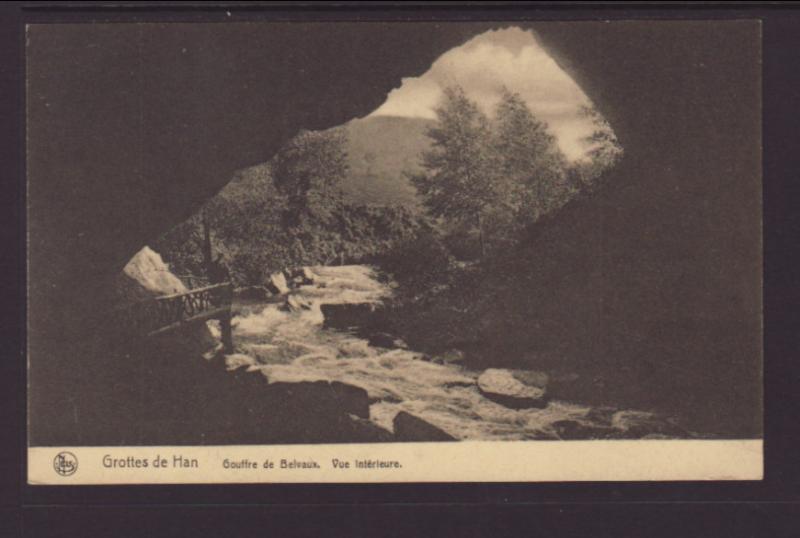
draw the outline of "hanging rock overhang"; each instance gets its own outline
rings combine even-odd
[[[604,268],[598,292],[614,299],[620,326],[636,325],[634,317],[713,318],[720,310],[752,322],[760,313],[760,232],[760,153],[760,53],[758,22],[622,21],[616,22],[432,23],[341,23],[34,25],[28,28],[27,137],[30,337],[52,330],[54,323],[39,323],[47,317],[63,317],[63,305],[117,273],[137,250],[199,207],[229,180],[234,169],[265,161],[297,130],[328,128],[372,112],[404,77],[421,75],[439,55],[485,30],[513,25],[531,30],[609,119],[627,153],[610,186],[562,227],[552,257],[583,253],[570,267],[589,276]],[[577,310],[556,292],[550,315]]]

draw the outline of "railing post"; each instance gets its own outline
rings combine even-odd
[[[231,322],[232,318],[232,307],[233,291],[231,283],[228,282],[220,289],[222,302],[228,306],[227,310],[220,318],[221,341],[223,345],[223,350],[226,354],[230,354],[234,353],[234,348],[232,332],[232,326]]]
[[[232,335],[231,314],[230,310],[220,316],[221,341],[223,345],[223,349],[226,354],[232,354],[234,351],[233,339]]]

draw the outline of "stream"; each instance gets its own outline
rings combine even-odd
[[[245,368],[262,373],[271,382],[337,381],[366,389],[371,401],[370,421],[392,432],[394,416],[404,410],[461,440],[525,440],[534,439],[671,437],[669,424],[649,413],[634,410],[596,409],[577,403],[551,399],[544,408],[512,409],[484,397],[475,383],[481,372],[471,371],[457,364],[439,363],[414,350],[377,348],[351,331],[325,328],[322,305],[362,304],[379,304],[392,296],[392,286],[379,281],[373,269],[367,266],[353,265],[330,267],[311,267],[315,276],[313,284],[302,286],[291,292],[304,308],[287,309],[280,304],[258,304],[245,306],[233,320],[234,338],[239,352],[225,357],[229,369]]]

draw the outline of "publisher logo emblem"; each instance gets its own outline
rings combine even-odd
[[[70,452],[66,451],[63,451],[55,456],[53,465],[56,472],[62,476],[69,476],[75,473],[78,467],[78,462],[76,456]]]

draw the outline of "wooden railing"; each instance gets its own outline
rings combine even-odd
[[[116,321],[124,324],[129,331],[150,336],[173,330],[190,323],[219,318],[222,326],[222,340],[226,348],[232,348],[230,322],[233,293],[231,282],[225,282],[178,293],[145,300],[126,307],[119,312],[120,316]]]
[[[189,289],[193,289],[198,288],[207,287],[211,284],[207,276],[203,276],[191,274],[176,274],[175,276],[179,278]]]

